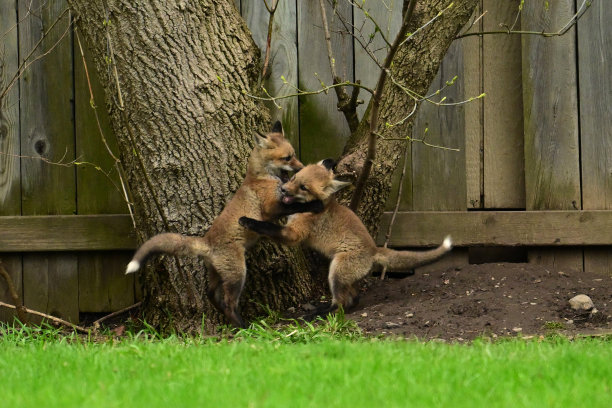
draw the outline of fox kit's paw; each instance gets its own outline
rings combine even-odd
[[[246,228],[250,229],[254,229],[255,225],[257,224],[257,220],[244,216],[242,217],[240,217],[238,221],[240,225]]]

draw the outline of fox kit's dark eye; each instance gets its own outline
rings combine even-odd
[[[302,184],[301,186],[300,184],[300,190],[308,192],[306,191],[309,191],[307,187],[306,186]]]
[[[289,161],[291,160],[292,156],[290,155],[291,156],[287,156],[283,158],[282,159],[288,162]]]

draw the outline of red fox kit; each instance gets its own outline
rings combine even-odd
[[[203,237],[186,236],[175,233],[164,233],[156,235],[142,244],[127,267],[126,273],[136,272],[150,255],[161,253],[182,256],[201,256],[205,258],[209,273],[209,283],[207,295],[212,304],[235,326],[244,328],[244,323],[237,309],[239,298],[246,278],[245,250],[256,242],[259,237],[256,233],[243,228],[238,223],[238,218],[243,215],[268,221],[297,212],[322,210],[322,203],[292,203],[286,204],[281,201],[280,188],[282,172],[297,171],[303,167],[302,163],[296,158],[294,149],[283,136],[281,122],[275,122],[272,132],[264,136],[256,135],[257,143],[250,156],[245,180]]]
[[[394,250],[376,246],[374,241],[361,221],[350,209],[337,203],[332,194],[351,183],[336,180],[332,171],[333,161],[328,159],[313,165],[306,166],[281,187],[282,201],[286,205],[321,200],[324,206],[323,212],[297,214],[290,216],[286,227],[245,217],[239,219],[240,224],[251,230],[285,244],[294,245],[302,242],[331,259],[328,277],[332,298],[331,311],[341,305],[346,311],[358,302],[355,284],[367,275],[374,265],[386,266],[389,271],[406,270],[435,261],[450,250],[452,246],[451,237],[446,238],[441,246],[432,250],[419,252]]]

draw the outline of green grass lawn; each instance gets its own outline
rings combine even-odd
[[[0,328],[0,406],[5,407],[358,407],[495,407],[499,406],[516,407],[612,407],[612,341],[589,339],[571,341],[560,338],[543,340],[479,341],[468,344],[346,338],[348,336],[321,336],[292,342],[289,333],[265,338],[250,333],[241,340],[226,341],[174,338],[158,340],[136,336],[119,342],[95,342],[76,340],[76,336],[62,337],[54,334],[16,333]]]

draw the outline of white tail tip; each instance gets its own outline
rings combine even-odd
[[[133,273],[139,270],[140,268],[140,263],[137,261],[133,260],[127,265],[126,272],[124,273],[128,274]]]
[[[451,249],[453,245],[452,240],[450,236],[447,236],[444,240],[442,245],[445,249],[449,250]]]

